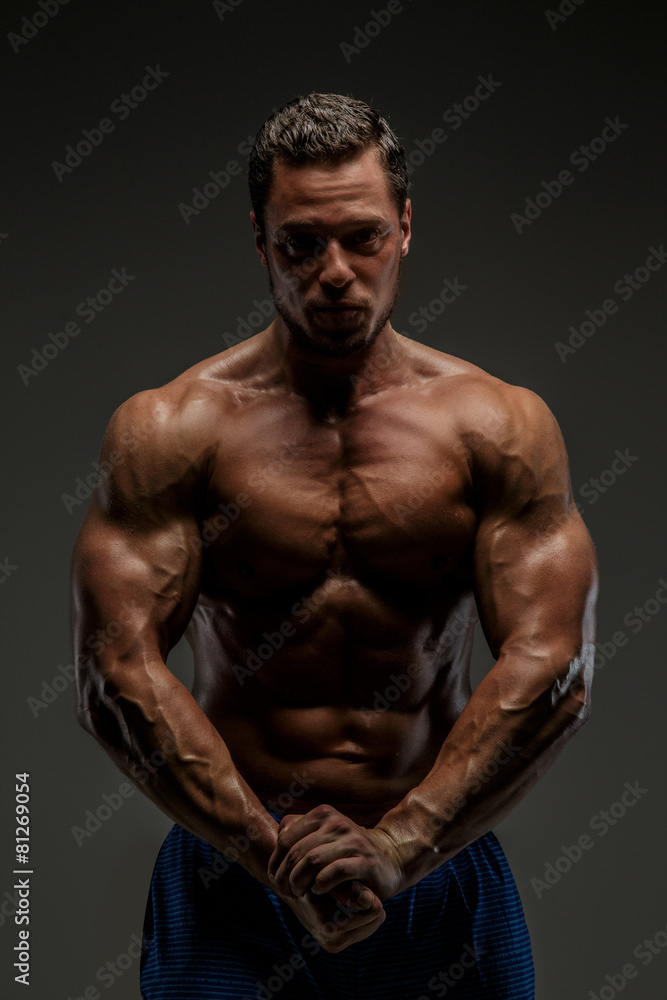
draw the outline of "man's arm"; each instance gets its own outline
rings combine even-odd
[[[279,886],[298,892],[313,884],[320,891],[328,891],[340,877],[361,879],[383,899],[415,883],[494,826],[524,797],[588,716],[593,668],[597,566],[592,542],[572,500],[566,454],[556,421],[541,400],[529,391],[507,386],[504,414],[493,414],[486,434],[483,425],[472,433],[471,462],[479,515],[474,554],[475,591],[481,623],[496,663],[476,689],[447,737],[430,774],[371,830],[363,830],[324,805],[279,833],[278,848],[269,864]]]
[[[254,876],[267,884],[266,865],[275,843],[277,826],[238,772],[224,742],[194,698],[166,666],[167,654],[183,634],[198,599],[201,567],[201,540],[198,513],[203,492],[208,484],[204,400],[194,401],[185,406],[151,390],[129,399],[113,416],[103,442],[98,483],[73,554],[73,615],[79,723],[97,739],[119,767],[174,821],[220,850],[235,856],[232,839],[252,834],[251,845],[238,860]]]

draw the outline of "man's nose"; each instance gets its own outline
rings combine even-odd
[[[320,265],[319,279],[321,283],[331,285],[337,288],[343,287],[351,282],[356,276],[349,264],[346,253],[340,243],[332,237],[328,242],[326,248],[319,257]]]

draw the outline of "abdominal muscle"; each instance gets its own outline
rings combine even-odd
[[[423,603],[404,600],[391,609],[385,601],[340,601],[340,590],[318,605],[316,612],[279,646],[280,628],[287,621],[284,611],[267,615],[266,608],[243,612],[229,603],[201,598],[187,633],[195,655],[194,696],[222,736],[241,775],[264,804],[280,812],[303,813],[323,802],[332,805],[360,824],[373,825],[429,773],[446,736],[470,697],[469,668],[475,605],[469,593],[455,601],[433,601],[439,613],[430,617]],[[452,637],[451,621],[466,623]],[[264,643],[248,642],[250,636],[266,639]],[[425,603],[435,600],[431,591]]]

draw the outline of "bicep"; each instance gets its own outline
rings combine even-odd
[[[77,660],[92,652],[100,662],[111,657],[122,659],[159,655],[164,661],[168,652],[183,634],[198,598],[201,561],[201,541],[196,518],[185,516],[166,517],[163,524],[132,528],[105,514],[94,500],[86,517],[74,550],[73,561],[74,628]]]
[[[512,393],[510,412],[496,446],[487,448],[479,462],[480,484],[482,496],[474,554],[475,589],[480,621],[495,658],[510,654],[543,663],[545,669],[560,672],[567,662],[580,653],[583,644],[594,642],[594,609],[597,592],[597,564],[592,541],[572,498],[567,456],[558,424],[542,400],[524,389]]]
[[[573,506],[568,513],[553,517],[553,523],[544,524],[544,514],[499,521],[496,517],[489,523],[481,523],[477,534],[474,564],[476,598],[482,627],[495,658],[512,654],[544,663],[546,668],[558,670],[560,665],[579,655],[582,645],[594,641],[595,621],[594,609],[597,592],[597,564],[591,539],[579,514]]]
[[[159,656],[163,659],[182,634],[196,604],[199,590],[202,545],[198,520],[198,490],[202,480],[200,461],[177,409],[168,406],[159,394],[149,391],[131,398],[116,411],[105,434],[101,454],[101,473],[73,553],[74,628],[77,662],[91,651],[99,663]]]

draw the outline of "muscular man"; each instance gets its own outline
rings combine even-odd
[[[389,323],[412,227],[404,153],[385,121],[366,104],[334,95],[308,95],[275,112],[259,132],[249,165],[256,251],[267,270],[278,316],[264,331],[188,370],[168,385],[133,396],[114,413],[101,448],[104,469],[74,551],[74,575],[80,721],[174,823],[153,872],[141,985],[146,999],[284,998],[454,998],[528,1000],[533,994],[530,946],[516,887],[492,828],[521,800],[588,715],[592,668],[597,567],[591,541],[572,500],[566,455],[557,423],[538,396],[398,334]],[[472,639],[477,614],[496,663],[472,693],[469,677]],[[194,651],[195,679],[191,694],[167,668],[167,655],[184,633]]]

